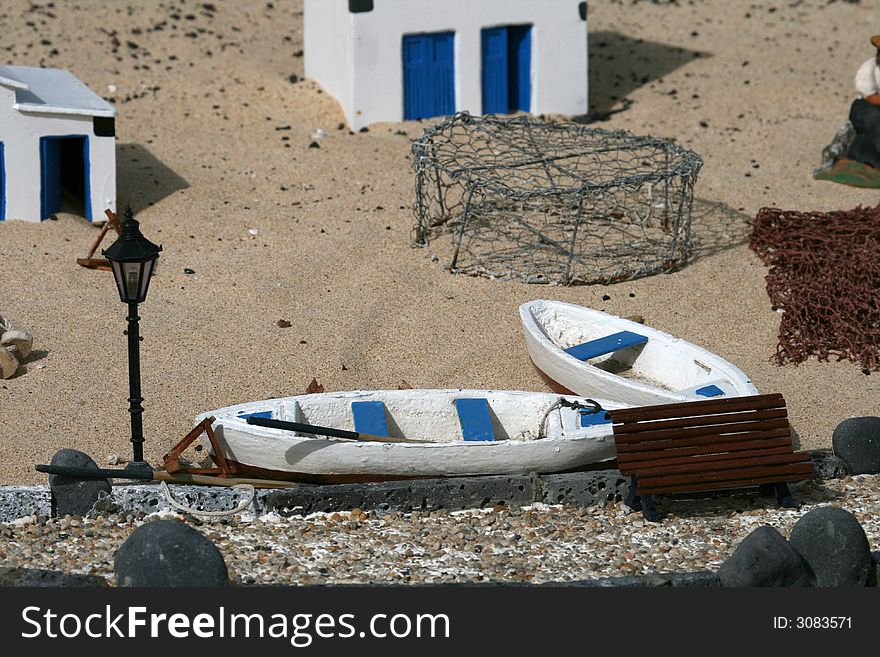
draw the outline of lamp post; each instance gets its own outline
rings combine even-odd
[[[111,265],[121,301],[128,304],[127,329],[128,342],[130,403],[129,412],[131,416],[131,439],[133,451],[132,465],[136,467],[145,465],[143,454],[142,401],[140,385],[140,365],[138,304],[145,300],[149,285],[161,247],[152,243],[141,234],[138,223],[134,218],[130,207],[126,207],[121,227],[121,232],[116,242],[102,252]]]

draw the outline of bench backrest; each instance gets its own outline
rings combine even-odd
[[[812,476],[812,463],[808,452],[794,453],[785,403],[781,393],[653,406],[610,411],[621,473],[638,475],[638,494],[644,494],[714,490],[807,479]]]

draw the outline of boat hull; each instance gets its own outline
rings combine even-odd
[[[217,417],[212,427],[221,450],[237,471],[265,478],[321,482],[379,481],[392,479],[557,472],[574,469],[615,458],[616,452],[610,423],[581,428],[567,413],[576,413],[567,408],[551,410],[544,421],[545,411],[555,405],[560,395],[507,391],[454,390],[430,391],[408,390],[337,393],[323,393],[233,406],[199,415],[197,421],[209,416]],[[353,428],[342,412],[354,401],[383,401],[387,406],[392,435],[412,433],[414,427],[424,428],[418,442],[396,443],[337,440],[247,424],[240,414],[270,410],[276,418],[346,429]],[[471,397],[487,398],[498,438],[493,441],[465,441],[449,434],[448,428],[456,422],[453,400]],[[608,410],[626,405],[607,401],[601,405]],[[430,441],[431,431],[436,431],[439,442]],[[540,422],[546,425],[546,435],[541,436]]]
[[[704,400],[708,397],[695,392],[702,387],[715,386],[727,397],[759,394],[745,373],[724,359],[698,346],[658,330],[599,311],[556,301],[534,301],[521,306],[520,311],[525,341],[530,358],[552,389],[589,397],[595,395],[636,406]],[[621,332],[627,331],[647,337],[648,341],[642,350],[630,349],[620,363],[611,360],[610,355],[592,362],[584,362],[565,352],[566,347]],[[627,366],[640,373],[641,378],[628,378],[609,370],[617,369],[627,370]]]

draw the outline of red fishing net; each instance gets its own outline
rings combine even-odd
[[[785,211],[773,208],[762,208],[751,223],[753,230],[749,245],[770,269],[766,277],[768,294],[772,305],[782,310],[777,350],[772,360],[778,364],[803,362],[812,354],[825,361],[833,356],[858,362],[866,373],[880,368],[880,234],[880,205],[872,208],[859,207],[852,210],[826,213]]]

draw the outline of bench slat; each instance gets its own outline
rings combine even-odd
[[[616,442],[622,445],[634,443],[649,443],[655,441],[663,441],[673,439],[681,439],[699,436],[709,436],[732,435],[755,431],[789,428],[789,423],[787,419],[768,420],[738,423],[729,426],[725,425],[712,425],[705,427],[700,426],[694,427],[656,431],[634,434],[615,435]]]
[[[705,483],[717,483],[733,481],[755,477],[764,477],[774,475],[785,475],[798,473],[805,467],[809,467],[812,472],[812,461],[803,463],[779,465],[771,465],[764,467],[758,466],[736,470],[729,470],[714,472],[706,472],[694,474],[679,474],[644,477],[639,476],[639,489],[640,493],[645,490],[661,487],[677,487],[683,485]],[[804,453],[807,461],[810,457],[808,453]]]
[[[676,417],[699,416],[728,412],[732,412],[784,407],[785,403],[781,394],[770,394],[690,402],[684,402],[627,409],[617,409],[608,412],[615,423],[631,422]]]
[[[666,493],[681,493],[718,490],[723,490],[753,486],[784,481],[789,482],[802,481],[813,477],[813,464],[798,464],[796,471],[791,465],[792,471],[783,475],[776,474],[765,476],[748,476],[738,480],[732,480],[720,482],[708,482],[683,485],[665,486],[660,485],[649,488],[639,487],[638,495],[650,495]]]
[[[747,458],[764,454],[790,454],[792,449],[790,440],[778,439],[774,441],[762,441],[755,446],[755,441],[743,443],[736,443],[742,448],[734,449],[729,448],[719,449],[709,446],[695,449],[703,450],[694,454],[680,454],[680,450],[668,450],[661,453],[642,453],[618,455],[618,465],[622,474],[640,474],[644,469],[690,463],[710,462],[730,458]],[[766,443],[777,443],[776,447],[768,447]]]
[[[786,408],[775,408],[761,411],[712,415],[696,418],[678,418],[667,420],[659,420],[641,423],[623,424],[615,428],[615,434],[620,435],[686,427],[691,427],[696,425],[707,426],[749,421],[754,421],[776,419],[784,419],[788,417]]]
[[[716,455],[721,458],[713,459],[703,459],[696,462],[640,468],[636,472],[640,479],[648,480],[654,476],[670,476],[678,474],[699,473],[708,478],[709,474],[719,473],[726,470],[775,465],[783,465],[793,463],[800,463],[804,460],[802,455],[790,451],[786,453],[780,453],[770,454],[765,451],[752,452],[750,457],[740,454],[735,456],[729,455]]]

